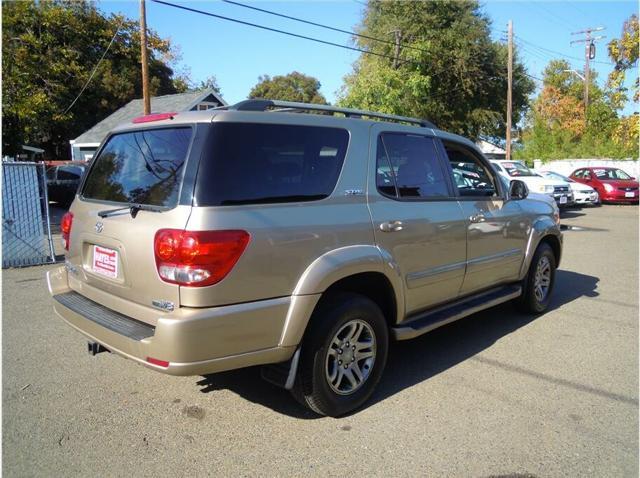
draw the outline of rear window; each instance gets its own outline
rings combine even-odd
[[[123,203],[137,203],[150,205],[172,207],[177,204],[184,166],[192,134],[190,126],[181,128],[151,129],[117,134],[112,136],[94,161],[84,185],[82,193],[83,198]]]
[[[243,123],[217,123],[212,128],[211,138],[199,168],[195,192],[196,206],[207,206],[293,202],[319,200],[328,197],[335,187],[343,162],[348,144],[349,134],[345,129],[304,126]]]

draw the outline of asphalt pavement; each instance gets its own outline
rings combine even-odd
[[[342,419],[320,418],[300,407],[287,392],[262,381],[256,368],[202,377],[172,377],[158,374],[119,357],[105,353],[91,358],[86,351],[86,339],[54,315],[44,276],[52,266],[7,270],[2,272],[2,429],[3,433],[2,468],[4,476],[150,476],[457,476],[464,477],[529,476],[638,476],[638,206],[605,206],[565,212],[565,248],[550,311],[538,317],[522,316],[508,303],[475,315],[414,340],[393,345],[385,374],[372,400],[362,410]]]

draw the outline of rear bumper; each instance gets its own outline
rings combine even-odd
[[[172,375],[200,375],[256,365],[281,362],[290,359],[295,350],[295,346],[281,346],[280,341],[291,301],[289,297],[204,309],[180,308],[170,313],[158,312],[158,319],[155,326],[139,322],[93,302],[69,288],[66,269],[61,267],[47,273],[49,290],[54,299],[54,310],[61,318],[92,341],[99,343],[110,351],[157,371]],[[148,357],[167,362],[169,366],[165,367],[147,362]]]

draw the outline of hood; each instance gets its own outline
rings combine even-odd
[[[580,191],[591,192],[595,191],[595,189],[587,184],[576,182],[569,183],[571,191]]]
[[[568,182],[560,181],[555,179],[538,176],[515,176],[510,179],[517,179],[522,181],[526,183],[530,190],[534,192],[544,192],[544,186],[568,186]]]

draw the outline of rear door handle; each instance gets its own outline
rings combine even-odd
[[[485,217],[482,213],[478,213],[469,217],[470,222],[475,223],[484,222],[486,218]]]
[[[394,232],[401,231],[403,228],[403,224],[400,220],[396,220],[394,221],[390,221],[381,223],[379,227],[381,231],[386,232]]]

